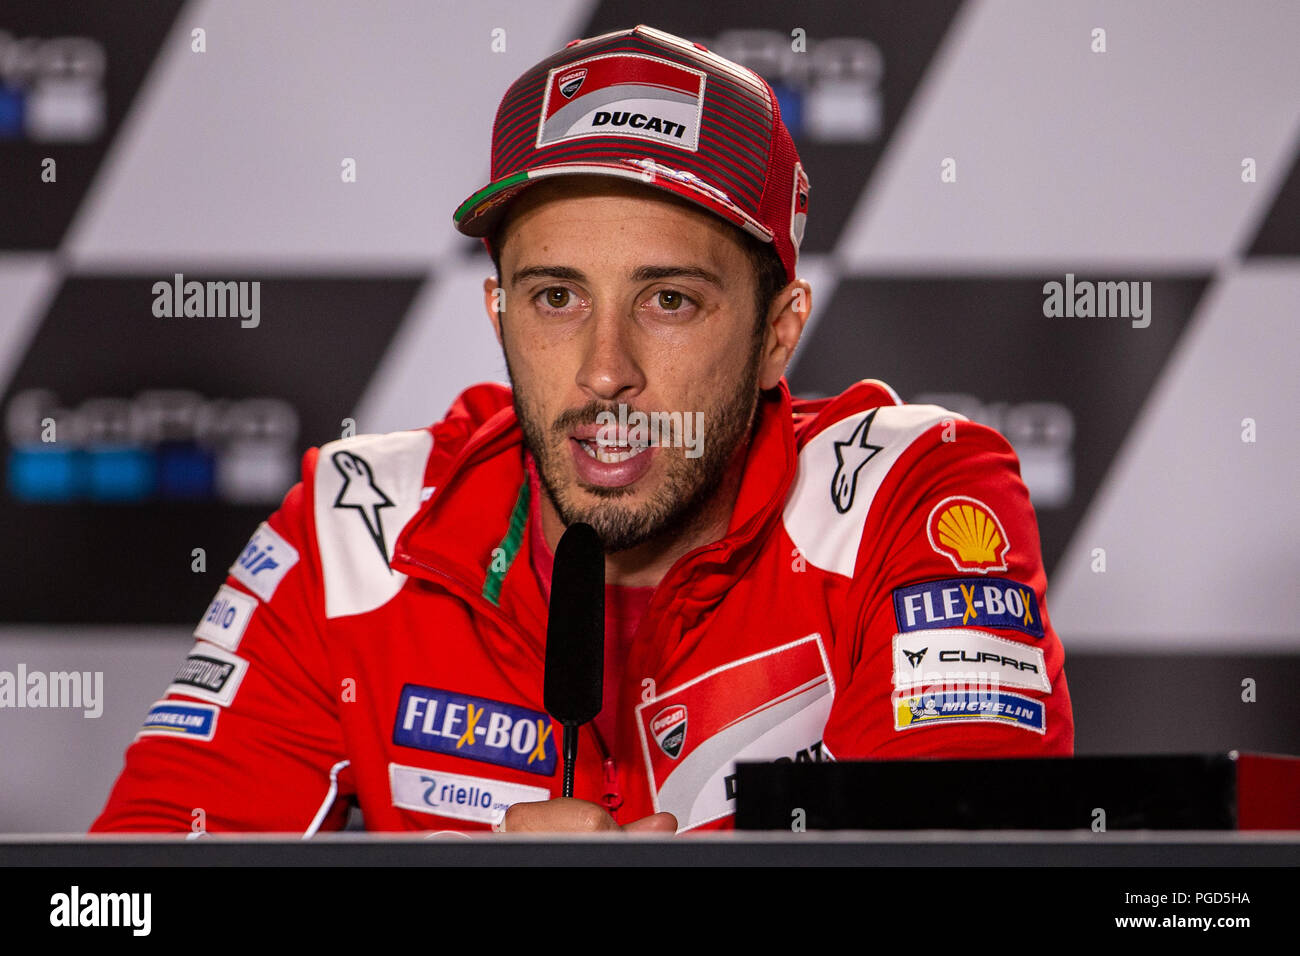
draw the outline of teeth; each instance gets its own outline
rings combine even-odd
[[[630,446],[621,446],[590,440],[580,440],[579,444],[589,456],[603,463],[613,464],[629,460],[642,452],[649,446],[645,444]],[[628,448],[628,451],[614,451],[615,448]]]

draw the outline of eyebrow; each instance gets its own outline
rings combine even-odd
[[[709,283],[720,289],[726,288],[719,275],[708,270],[692,266],[642,266],[633,271],[631,275],[632,281],[642,282],[668,278],[693,278]],[[549,278],[579,282],[586,282],[586,275],[580,270],[570,267],[558,266],[531,266],[517,270],[510,278],[513,285],[533,278]]]

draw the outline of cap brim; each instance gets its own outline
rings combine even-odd
[[[502,219],[510,203],[528,187],[558,176],[608,176],[638,182],[670,192],[725,219],[764,242],[774,242],[771,231],[733,204],[689,183],[656,174],[652,171],[614,163],[551,164],[520,172],[493,182],[471,195],[458,207],[453,216],[454,226],[464,235],[479,238],[489,236]]]

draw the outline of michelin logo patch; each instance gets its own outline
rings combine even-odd
[[[254,533],[243,551],[228,572],[264,601],[269,602],[282,579],[299,560],[298,551],[264,521]]]
[[[898,630],[904,632],[926,629],[973,625],[978,627],[1014,629],[1038,639],[1045,636],[1034,589],[1013,580],[1002,578],[979,579],[960,578],[926,582],[897,589],[892,593]]]
[[[255,599],[223,583],[194,632],[194,637],[217,644],[231,651],[236,650],[247,626],[257,606]]]
[[[489,699],[411,684],[406,684],[402,690],[393,733],[394,744],[466,758],[546,776],[554,775],[557,762],[557,749],[550,717],[544,713]]]
[[[612,53],[587,58],[549,72],[536,141],[537,148],[567,140],[590,136],[620,136],[665,144],[693,152],[697,150],[706,79],[703,72],[646,54]]]
[[[899,731],[931,725],[970,722],[990,722],[1004,724],[1043,734],[1045,730],[1045,710],[1042,702],[1019,694],[984,689],[967,691],[949,691],[932,694],[905,695],[894,699],[895,730]]]
[[[509,807],[515,803],[550,800],[551,793],[549,789],[521,784],[444,772],[389,763],[389,772],[393,806],[456,819],[492,824],[500,821]]]
[[[893,681],[896,688],[943,685],[991,685],[997,687],[1018,687],[1052,693],[1052,687],[1046,673],[1045,657],[1041,648],[971,629],[953,628],[894,635],[893,641]]]
[[[219,710],[213,705],[163,700],[152,706],[137,737],[155,735],[177,737],[187,737],[194,740],[209,741],[213,739]]]
[[[226,706],[231,703],[248,668],[248,661],[211,644],[200,641],[192,650],[177,672],[165,693],[192,696]]]

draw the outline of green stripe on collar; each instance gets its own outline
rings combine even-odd
[[[500,593],[504,577],[520,551],[530,508],[530,482],[525,474],[516,503],[510,517],[507,533],[498,546],[494,548],[482,592],[485,599],[499,607]]]

